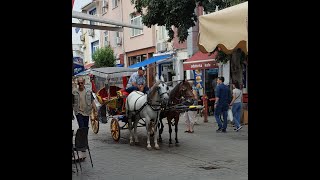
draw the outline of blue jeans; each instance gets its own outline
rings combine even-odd
[[[216,121],[218,124],[219,129],[221,129],[226,130],[228,121],[227,122],[228,110],[225,110],[228,108],[217,107],[219,106],[217,106],[214,112],[214,114]],[[223,125],[222,125],[220,117],[221,113],[223,116]]]
[[[76,116],[78,123],[79,128],[86,127],[88,127],[89,120],[89,116],[84,116],[81,114],[77,114]]]
[[[130,93],[135,90],[138,91],[139,91],[138,87],[134,86],[130,86],[132,87],[129,87],[125,90],[129,93]],[[146,95],[147,91],[149,91],[149,88],[146,86],[145,85],[143,92],[144,93],[145,93]]]
[[[234,122],[235,122],[236,128],[239,128],[241,126],[240,123],[240,118],[242,106],[242,103],[240,102],[236,103],[235,102],[232,106],[232,110]]]

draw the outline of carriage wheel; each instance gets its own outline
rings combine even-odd
[[[120,127],[118,122],[117,119],[115,119],[113,118],[110,124],[110,128],[112,137],[114,140],[114,141],[118,142],[120,138]]]
[[[95,111],[94,109],[91,114],[90,119],[91,127],[94,133],[97,134],[99,131],[99,125],[98,116],[96,112]]]

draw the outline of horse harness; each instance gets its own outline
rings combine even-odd
[[[141,96],[137,98],[134,104],[134,108],[133,112],[134,112],[136,116],[138,114],[140,118],[141,119],[142,119],[140,113],[144,108],[145,106],[149,105],[152,110],[155,111],[160,111],[162,108],[161,102],[160,100],[160,104],[151,104],[151,101],[148,101],[143,104],[137,111],[136,107],[136,104],[139,99],[145,95],[141,95]],[[166,92],[164,93],[163,93],[159,95],[160,97],[164,95],[166,93],[168,92]],[[160,113],[157,113],[157,117],[156,121],[157,121],[159,114]],[[159,102],[158,100],[157,102]],[[160,108],[157,108],[158,107]]]

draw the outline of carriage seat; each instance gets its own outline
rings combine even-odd
[[[126,97],[130,94],[125,90],[127,89],[123,88],[117,91],[117,95],[121,97]]]

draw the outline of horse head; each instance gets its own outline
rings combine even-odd
[[[164,79],[162,75],[161,76],[159,80],[158,75],[156,75],[156,82],[152,88],[151,88],[152,90],[150,92],[154,91],[154,96],[157,93],[159,96],[161,103],[161,104],[166,105],[168,103],[169,97],[169,89],[168,85],[164,82]],[[152,94],[151,92],[150,94]]]
[[[170,100],[171,100],[175,102],[175,104],[180,103],[187,105],[192,105],[195,99],[195,97],[192,91],[192,87],[189,82],[188,82],[184,80],[177,84],[170,95]]]

